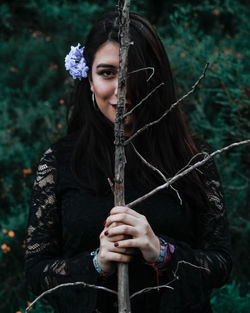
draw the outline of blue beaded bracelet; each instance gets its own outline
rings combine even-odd
[[[91,252],[90,255],[93,256],[93,263],[96,270],[101,276],[107,277],[113,274],[114,272],[114,271],[110,273],[104,272],[101,268],[98,263],[97,257],[98,251],[99,253],[99,248],[97,248],[97,249]]]
[[[102,270],[98,263],[97,259],[97,255],[99,251],[99,248],[97,248],[97,249],[93,251],[90,253],[93,257],[93,263],[96,270],[99,274],[102,274],[103,271]]]

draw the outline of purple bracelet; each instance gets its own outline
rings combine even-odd
[[[163,238],[159,237],[158,236],[160,243],[160,254],[158,258],[155,263],[155,264],[158,268],[162,268],[163,267],[170,261],[172,253],[173,254],[175,250],[175,246],[165,241]]]

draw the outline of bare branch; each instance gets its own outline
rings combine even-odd
[[[152,290],[157,290],[162,288],[166,288],[174,290],[174,288],[170,286],[167,285],[171,283],[175,280],[172,281],[167,284],[162,285],[158,286],[151,287],[147,287],[137,292],[133,293],[130,297],[130,299],[131,299],[136,296],[143,293],[148,292]]]
[[[162,172],[147,161],[138,151],[135,147],[133,143],[131,141],[130,143],[138,157],[141,159],[144,164],[145,164],[154,171],[155,171],[162,177],[165,182],[169,181],[168,180]]]
[[[190,94],[194,93],[197,88],[197,87],[201,81],[205,76],[209,63],[208,62],[205,66],[205,67],[202,74],[192,87],[191,90],[178,100],[174,103],[171,105],[169,109],[165,111],[161,117],[156,120],[145,125],[137,131],[125,141],[125,145],[127,144],[131,141],[137,136],[144,131],[155,124],[159,123],[165,116],[169,113],[182,101],[187,98]]]
[[[175,191],[179,200],[181,207],[182,205],[182,200],[180,195],[177,189],[170,185],[170,188]]]
[[[204,159],[187,168],[174,176],[167,181],[166,183],[161,185],[150,191],[150,192],[135,200],[126,205],[126,206],[131,207],[132,207],[153,195],[159,191],[163,189],[167,188],[176,181],[186,175],[193,170],[201,166],[207,162],[210,159],[216,155],[228,150],[234,147],[250,143],[250,138],[246,140],[234,143],[231,144],[223,148],[219,149],[215,151],[210,154],[207,154]]]
[[[138,72],[149,69],[153,70],[152,71],[152,72],[148,79],[146,81],[148,82],[153,76],[155,72],[155,68],[153,67],[145,67],[143,68],[139,68],[141,69],[134,70],[130,72],[128,72],[128,75]]]
[[[150,287],[145,288],[134,293],[130,296],[130,300],[131,299],[137,295],[157,289],[166,288],[174,290],[174,288],[170,286],[169,285],[173,283],[175,281],[179,279],[179,276],[177,276],[177,273],[181,264],[189,265],[190,266],[199,269],[205,270],[210,272],[209,269],[199,266],[197,266],[191,263],[187,262],[183,260],[182,260],[177,263],[177,266],[174,272],[173,273],[174,278],[169,282],[163,285],[158,286]]]
[[[142,161],[145,164],[154,171],[155,171],[162,177],[165,182],[169,181],[168,180],[164,174],[158,169],[148,162],[138,151],[135,147],[131,141],[130,143],[132,146],[134,150],[137,155]],[[180,202],[180,205],[182,205],[182,200],[179,193],[177,189],[176,189],[172,186],[169,187],[175,191]]]
[[[109,185],[113,194],[114,194],[114,184],[110,178],[107,178]]]
[[[201,155],[201,156],[205,156],[205,157],[209,154],[206,152],[202,152],[198,153],[192,157],[186,165],[175,174],[178,174],[187,168],[190,167],[191,162],[197,157]],[[196,170],[200,172],[201,173],[203,172],[201,171],[200,171],[197,167]]]
[[[87,287],[96,289],[105,290],[106,291],[117,295],[117,291],[112,290],[108,288],[102,286],[98,286],[90,284],[88,284],[84,282],[75,282],[73,283],[67,283],[61,284],[44,292],[40,295],[26,308],[25,312],[28,312],[36,302],[46,295],[51,293],[56,290],[63,287],[77,286],[82,285],[80,286]]]
[[[124,118],[129,115],[137,108],[146,100],[160,87],[164,85],[163,81],[162,83],[161,83],[158,85],[149,93],[137,104],[128,112],[124,114],[123,118],[124,116]]]
[[[128,58],[128,51],[131,44],[129,30],[129,18],[130,0],[124,0],[122,7],[122,1],[118,0],[119,20],[119,37],[120,41],[119,58],[118,85],[118,95],[117,110],[114,128],[115,142],[114,140],[115,148],[115,166],[114,170],[115,174],[114,187],[114,202],[115,206],[125,204],[124,189],[124,175],[126,160],[124,142],[124,120],[126,96],[127,91],[126,88],[127,68]],[[118,309],[119,313],[129,313],[131,310],[129,298],[129,287],[128,264],[124,263],[118,263]]]

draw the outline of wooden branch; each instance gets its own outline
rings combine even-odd
[[[130,142],[137,136],[150,127],[160,122],[163,118],[167,116],[167,114],[171,112],[177,105],[185,99],[191,94],[194,93],[202,79],[205,77],[205,74],[207,70],[209,63],[207,63],[204,68],[203,72],[199,78],[192,87],[191,90],[178,100],[174,103],[171,105],[169,109],[165,111],[161,117],[156,120],[145,125],[141,128],[138,130],[125,141],[125,145],[126,145]]]
[[[128,75],[139,72],[144,70],[148,70],[148,69],[152,70],[152,72],[148,79],[146,81],[148,82],[153,76],[155,72],[155,68],[153,67],[143,67],[145,68],[140,68],[136,70],[134,70],[130,72],[128,72]]]
[[[124,171],[126,162],[124,144],[124,120],[126,97],[126,86],[127,70],[128,50],[130,45],[129,26],[129,18],[130,0],[124,0],[123,8],[121,5],[121,1],[118,1],[119,21],[119,36],[120,40],[119,59],[118,84],[118,97],[116,117],[114,128],[115,144],[115,164],[114,195],[114,206],[122,206],[125,204],[124,187]],[[119,313],[129,313],[131,312],[129,296],[129,287],[128,264],[124,263],[118,263],[118,309]]]
[[[195,268],[204,270],[209,271],[209,269],[199,266],[197,266],[191,263],[187,262],[183,260],[182,260],[177,263],[177,265],[176,269],[173,273],[174,278],[169,282],[163,285],[158,286],[150,287],[145,288],[134,293],[130,296],[130,300],[131,299],[137,295],[147,292],[157,289],[158,290],[162,288],[166,288],[174,290],[174,288],[170,286],[168,286],[174,282],[174,281],[179,280],[179,275],[178,277],[177,273],[181,264],[185,264]]]
[[[160,87],[164,85],[163,81],[162,83],[161,83],[158,85],[148,94],[137,104],[128,112],[124,114],[124,118],[131,114],[136,108],[137,108],[146,100]]]
[[[44,292],[40,295],[31,303],[29,305],[26,309],[25,312],[27,312],[32,309],[33,305],[39,300],[46,295],[51,293],[60,288],[65,287],[80,286],[92,288],[101,290],[105,290],[106,291],[117,295],[117,291],[112,290],[108,288],[102,286],[98,286],[90,284],[88,284],[84,282],[76,282],[72,283],[66,283],[58,285],[56,287],[49,289],[48,290]]]
[[[167,179],[165,175],[158,169],[147,161],[138,151],[135,147],[131,141],[130,143],[138,157],[142,160],[142,162],[154,171],[158,173],[162,178],[166,183],[169,179]],[[177,189],[176,189],[172,186],[170,184],[170,188],[174,190],[175,191],[180,202],[180,205],[182,205],[182,200],[179,193]]]
[[[137,155],[145,165],[146,165],[154,171],[158,173],[166,183],[168,180],[164,174],[157,168],[148,162],[138,151],[135,147],[133,143],[131,141],[130,143],[133,148],[133,149]]]
[[[246,140],[234,143],[231,144],[223,148],[219,149],[215,151],[210,154],[206,154],[205,158],[202,160],[189,167],[188,168],[184,167],[185,169],[180,172],[173,177],[169,179],[168,180],[167,182],[161,185],[150,191],[150,192],[135,200],[125,205],[132,208],[134,206],[146,199],[150,197],[159,191],[163,189],[167,188],[176,181],[186,175],[193,170],[201,166],[207,162],[210,159],[216,155],[228,150],[234,147],[250,143],[250,139]]]

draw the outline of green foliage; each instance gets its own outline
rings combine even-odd
[[[67,103],[71,93],[73,81],[67,74],[64,68],[64,57],[72,44],[83,43],[92,23],[100,12],[109,9],[115,9],[116,1],[97,0],[93,1],[47,0],[9,1],[5,0],[0,3],[0,45],[0,91],[0,140],[1,144],[0,153],[0,271],[1,275],[0,312],[11,313],[24,310],[28,301],[35,298],[27,290],[23,269],[23,250],[32,183],[40,155],[53,142],[65,132]],[[235,141],[246,139],[249,135],[250,82],[249,78],[250,60],[249,37],[250,32],[249,15],[250,11],[247,1],[228,0],[184,1],[158,1],[157,6],[153,0],[132,0],[132,9],[146,15],[156,25],[170,58],[176,81],[178,95],[181,96],[187,92],[200,75],[206,62],[210,63],[206,77],[198,91],[183,104],[183,108],[188,114],[192,129],[203,136],[215,149]],[[245,312],[249,305],[249,258],[247,249],[250,245],[250,227],[248,206],[250,198],[249,167],[250,154],[249,145],[226,153],[217,159],[218,167],[221,175],[232,233],[233,253],[235,266],[232,275],[234,280],[214,294],[212,302],[215,312]],[[44,302],[38,302],[32,311],[36,313],[45,312],[50,313],[51,309]]]
[[[247,313],[249,312],[250,304],[250,295],[249,291],[245,296],[246,297],[242,297],[240,293],[240,286],[234,281],[232,281],[232,283],[224,286],[217,292],[216,293],[211,300],[211,303],[213,308],[213,312],[216,313],[226,312],[229,313]]]

